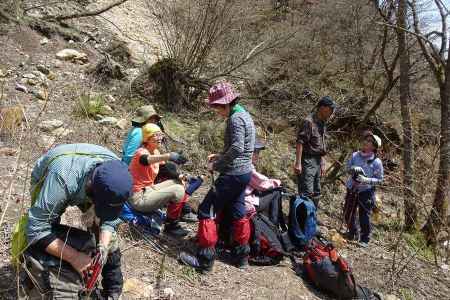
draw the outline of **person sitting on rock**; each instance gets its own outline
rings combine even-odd
[[[159,150],[163,137],[163,133],[158,125],[152,124],[147,124],[142,127],[143,137],[143,144],[136,152],[130,164],[129,169],[133,179],[133,195],[128,201],[131,207],[136,211],[143,214],[147,214],[168,205],[164,231],[169,234],[179,237],[186,236],[189,232],[178,223],[183,205],[188,201],[189,195],[185,193],[185,188],[181,177],[176,179],[167,180],[157,184],[156,185],[155,180],[159,172],[160,166],[169,161],[178,164],[183,164],[188,161],[184,156],[176,152],[161,154]]]
[[[161,117],[156,111],[152,105],[146,105],[141,107],[137,110],[135,115],[131,121],[132,128],[128,132],[123,144],[122,151],[122,161],[129,165],[135,153],[142,143],[142,127],[147,124],[157,124],[161,122]]]
[[[381,145],[381,138],[370,132],[364,133],[364,141],[361,150],[353,153],[347,164],[347,170],[351,177],[346,181],[347,193],[344,208],[344,219],[348,228],[348,232],[346,235],[349,240],[358,240],[358,227],[356,223],[356,212],[359,211],[359,220],[361,232],[359,239],[359,245],[364,248],[368,247],[371,230],[371,222],[370,218],[375,204],[375,187],[382,183],[384,171],[382,161],[377,157],[377,153]]]
[[[81,276],[76,273],[82,274],[92,264],[92,257],[71,243],[71,235],[78,237],[75,230],[67,230],[68,234],[61,235],[61,228],[59,223],[62,215],[69,206],[76,206],[84,212],[91,210],[95,220],[93,227],[99,228],[97,249],[102,258],[102,278],[103,296],[107,299],[119,299],[122,292],[123,280],[121,269],[121,255],[115,233],[115,229],[121,221],[118,217],[126,200],[131,196],[132,180],[126,164],[120,161],[114,153],[101,146],[86,144],[70,144],[58,146],[49,151],[37,161],[31,174],[31,193],[32,205],[28,212],[25,230],[28,243],[26,252],[39,267],[33,269],[35,279],[39,279],[37,283],[40,287],[32,290],[53,294],[54,299],[78,299],[78,293],[82,288]],[[89,236],[88,232],[80,231]]]
[[[122,161],[129,165],[138,148],[141,147],[143,138],[142,127],[148,124],[155,124],[159,126],[162,132],[164,132],[164,128],[161,121],[162,116],[158,114],[153,105],[146,105],[139,108],[131,121],[132,128],[128,132],[123,144],[122,151]],[[182,209],[182,215],[181,219],[186,222],[196,223],[199,220],[193,210],[186,202]],[[165,180],[164,176],[166,172],[161,169],[159,175],[155,179],[155,183],[159,183]],[[162,212],[155,211],[158,216]]]

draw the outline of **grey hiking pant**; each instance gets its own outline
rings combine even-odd
[[[321,192],[320,180],[321,164],[321,156],[303,156],[302,159],[302,173],[298,177],[298,191],[299,195],[305,195],[309,197],[314,203],[317,209],[318,206]]]

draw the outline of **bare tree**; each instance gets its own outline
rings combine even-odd
[[[404,166],[403,171],[404,204],[405,210],[405,230],[412,231],[416,230],[417,208],[415,204],[413,187],[414,167],[414,153],[413,132],[410,105],[410,57],[408,51],[408,35],[400,28],[408,28],[408,11],[407,0],[399,0],[397,11],[397,24],[398,50],[400,61],[400,99],[403,135],[403,144],[402,153]]]
[[[448,33],[447,19],[449,12],[441,0],[433,0],[432,2],[439,12],[441,24],[440,31],[433,31],[427,34],[422,33],[420,14],[420,5],[419,1],[413,0],[410,4],[413,16],[414,31],[410,33],[415,36],[420,46],[423,55],[433,73],[436,80],[439,86],[440,98],[441,119],[440,149],[439,166],[433,205],[429,216],[425,225],[422,229],[426,237],[427,241],[431,244],[436,244],[437,240],[437,236],[440,232],[445,222],[447,216],[448,203],[450,160],[450,62],[448,56],[448,49],[450,41],[448,37]],[[436,45],[434,39],[436,37],[440,40],[440,44]],[[404,27],[400,30],[408,31]]]

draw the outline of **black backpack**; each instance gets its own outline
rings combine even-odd
[[[249,263],[255,265],[275,265],[280,263],[285,256],[290,256],[287,252],[293,249],[288,236],[287,231],[283,231],[277,226],[270,221],[268,217],[260,213],[258,213],[251,217],[252,233],[250,240],[250,249],[251,247]]]

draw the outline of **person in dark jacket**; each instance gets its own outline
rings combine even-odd
[[[333,113],[336,106],[334,101],[329,96],[325,96],[317,103],[317,109],[304,120],[297,134],[296,157],[294,167],[294,171],[298,176],[298,194],[308,196],[318,208],[321,190],[320,183],[320,177],[324,174],[325,156],[327,152],[326,139],[326,123]]]
[[[218,238],[216,223],[219,219],[214,218],[224,211],[230,212],[232,219],[232,232],[234,244],[233,253],[236,266],[242,268],[248,265],[250,230],[250,222],[247,216],[245,202],[245,188],[249,184],[253,168],[252,157],[255,141],[255,126],[249,113],[238,103],[240,95],[236,92],[230,83],[222,82],[212,86],[209,91],[208,104],[219,115],[227,120],[224,142],[224,151],[220,154],[212,154],[208,156],[208,169],[212,172],[216,171],[220,174],[200,205],[198,211],[199,223],[197,236],[198,246],[197,256],[192,256],[182,251],[179,258],[182,262],[201,271],[211,271],[215,257],[215,248]]]

